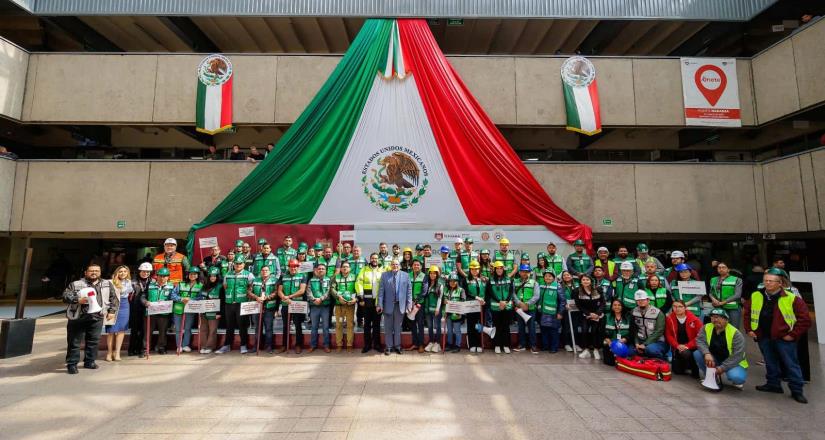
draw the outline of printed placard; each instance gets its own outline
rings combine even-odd
[[[460,314],[465,314],[465,308],[463,302],[448,302],[445,307],[445,313]]]
[[[314,262],[309,262],[305,261],[300,263],[298,270],[299,273],[306,273],[313,272],[314,268]]]
[[[255,234],[255,228],[251,226],[249,227],[242,227],[238,229],[238,234],[239,238],[248,237],[253,237]]]
[[[698,295],[702,296],[706,295],[706,285],[701,281],[690,280],[688,281],[678,281],[678,287],[680,295]]]
[[[567,309],[571,312],[575,312],[579,311],[579,310],[575,302],[576,301],[572,299],[568,299],[567,302]]]
[[[684,104],[685,125],[693,126],[741,127],[741,106],[739,96],[736,63],[735,58],[680,58]]]
[[[260,314],[261,310],[261,303],[254,301],[246,302],[241,303],[240,311],[240,315],[244,316],[245,315],[249,315]]]
[[[212,248],[218,246],[218,238],[216,237],[205,237],[199,239],[199,248]]]
[[[464,308],[464,314],[475,313],[481,313],[481,303],[477,300],[469,300],[462,303]]]
[[[167,314],[172,312],[173,305],[173,301],[169,300],[170,301],[165,301],[149,302],[148,304],[147,311],[148,315]]]
[[[346,241],[355,241],[355,231],[353,230],[343,230],[339,232],[339,241],[343,242]]]
[[[212,299],[210,300],[200,300],[190,301],[185,305],[184,312],[187,313],[195,313],[220,312],[220,300],[216,299]]]
[[[291,301],[288,306],[288,310],[290,314],[308,314],[308,302],[304,301]]]

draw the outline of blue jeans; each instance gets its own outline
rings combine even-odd
[[[541,326],[542,348],[549,351],[553,353],[557,352],[560,338],[560,328],[556,328],[547,326]]]
[[[425,345],[424,340],[424,334],[425,320],[424,318],[425,312],[423,308],[418,310],[412,323],[411,336],[412,334],[412,345],[415,346],[422,347]]]
[[[528,311],[527,314],[531,316],[531,319],[525,323],[523,319],[516,314],[515,318],[518,324],[518,332],[519,344],[521,347],[528,348],[537,347],[536,340],[536,311]],[[528,340],[529,335],[529,345],[527,344]]]
[[[441,343],[442,334],[441,323],[441,313],[437,318],[433,312],[427,312],[425,318],[427,322],[428,328],[429,343]]]
[[[653,343],[646,346],[644,353],[645,356],[655,358],[661,359],[665,359],[669,349],[668,345],[663,341],[658,341]]]
[[[263,316],[263,342],[264,340],[263,348],[267,349],[271,349],[274,345],[273,336],[273,327],[274,317],[276,309],[272,308],[273,309],[264,309]]]
[[[174,315],[175,335],[176,344],[179,349],[183,348],[185,346],[189,346],[191,338],[191,329],[193,325],[196,315],[191,313],[186,313],[184,323],[183,341],[181,344],[181,315]]]
[[[462,320],[454,320],[447,318],[447,344],[448,346],[452,345],[456,347],[460,348],[461,344],[462,332],[461,333]]]
[[[797,355],[797,341],[790,341],[767,339],[759,339],[758,344],[764,358],[766,370],[767,385],[777,388],[781,388],[781,378],[783,370],[787,376],[789,389],[795,394],[801,394],[803,390],[803,382],[801,370]]]
[[[328,306],[324,305],[310,305],[311,331],[310,348],[317,348],[319,325],[323,331],[323,342],[325,347],[329,347],[330,343],[330,337],[329,326],[327,325],[328,317]]]
[[[747,378],[747,369],[738,365],[725,372],[725,374],[730,382],[736,385],[744,384]],[[693,354],[695,361],[703,377],[706,373],[707,368],[705,364],[704,357],[700,350],[695,350]],[[718,364],[718,363],[714,356],[714,362]]]

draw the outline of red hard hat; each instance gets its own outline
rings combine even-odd
[[[288,267],[299,267],[300,265],[299,261],[295,259],[291,259],[288,263]]]

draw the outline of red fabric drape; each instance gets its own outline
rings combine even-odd
[[[577,239],[584,239],[588,249],[592,251],[592,231],[590,227],[577,221],[554,203],[517,155],[468,90],[439,48],[425,20],[417,19],[399,19],[398,23],[405,61],[416,82],[440,152],[468,219],[473,224],[508,225],[543,225],[563,239],[571,242]]]

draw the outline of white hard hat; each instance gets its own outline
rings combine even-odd
[[[164,245],[171,244],[173,244],[177,246],[177,242],[176,239],[172,238],[168,238],[164,241]]]
[[[620,270],[634,270],[633,265],[631,262],[625,261],[626,262],[622,262],[620,266]]]
[[[634,296],[634,300],[636,300],[636,301],[649,299],[648,295],[646,291],[640,289],[635,292]]]
[[[459,244],[463,244],[464,242],[461,237],[455,239],[454,243]]]
[[[138,269],[140,271],[149,271],[149,272],[153,271],[153,265],[147,262],[145,262],[141,264],[140,265]]]
[[[685,254],[682,251],[676,250],[672,252],[670,256],[672,258],[685,258]]]
[[[608,248],[607,248],[603,246],[597,249],[597,252],[601,252],[603,251],[605,252],[609,252]]]

